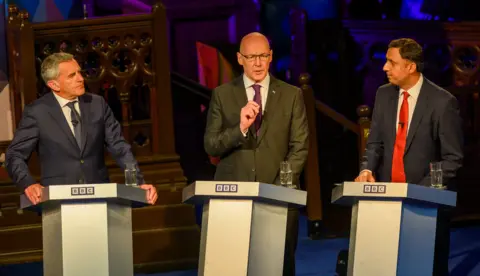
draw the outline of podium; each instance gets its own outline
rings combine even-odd
[[[332,194],[332,203],[347,205],[352,205],[351,229],[348,262],[348,275],[391,276],[432,275],[434,254],[437,212],[438,206],[456,206],[456,193],[451,191],[404,183],[372,183],[347,182],[334,188]]]
[[[209,276],[227,275],[232,276],[243,276],[252,275],[273,276],[282,275],[288,207],[298,207],[306,205],[306,192],[274,185],[255,182],[234,182],[198,181],[184,188],[183,193],[183,202],[195,204],[204,204],[203,211],[198,275]]]
[[[34,206],[25,195],[21,195],[20,200],[21,207],[28,210],[41,211],[42,217],[44,275],[53,276],[83,276],[87,275],[104,276],[133,276],[133,259],[131,206],[146,206],[146,191],[136,187],[125,186],[124,184],[107,183],[102,184],[58,185],[44,187],[41,203]]]

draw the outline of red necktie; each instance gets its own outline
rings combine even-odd
[[[406,182],[406,178],[404,168],[404,160],[403,160],[406,144],[407,132],[409,116],[409,111],[408,100],[409,94],[405,90],[403,93],[403,101],[400,110],[398,124],[398,128],[394,148],[392,164],[392,173],[391,182]]]

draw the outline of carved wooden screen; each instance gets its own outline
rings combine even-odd
[[[54,52],[67,52],[73,54],[83,70],[87,91],[104,96],[122,126],[124,136],[130,144],[148,183],[155,184],[160,196],[156,206],[133,210],[133,231],[134,260],[137,272],[146,271],[153,272],[194,267],[197,263],[200,237],[192,206],[181,204],[182,189],[187,183],[179,161],[179,157],[175,152],[169,66],[168,41],[165,8],[155,4],[151,14],[112,17],[33,24],[28,21],[28,13],[19,11],[14,5],[9,7],[9,21],[7,34],[9,49],[10,81],[12,89],[16,124],[20,120],[23,107],[48,92],[39,74],[39,68],[44,58]],[[10,207],[9,218],[0,223],[0,240],[7,242],[0,244],[0,264],[41,260],[41,231],[40,218],[32,213],[13,212],[18,208],[18,196],[11,182],[0,183],[0,213]],[[110,159],[107,163],[111,182],[124,183],[123,173]],[[38,165],[33,154],[29,168],[35,178],[39,176]],[[17,228],[7,228],[15,224]]]
[[[156,5],[152,14],[131,16],[123,16],[97,19],[29,24],[27,16],[12,23],[24,26],[18,28],[20,35],[33,30],[35,69],[12,75],[23,78],[24,88],[18,87],[19,82],[14,80],[19,92],[25,99],[26,104],[41,96],[49,91],[40,77],[40,65],[44,58],[53,52],[67,52],[73,54],[83,70],[87,91],[102,95],[107,101],[115,116],[122,123],[124,136],[131,142],[135,155],[148,156],[164,153],[174,154],[173,145],[173,139],[161,137],[156,129],[160,126],[163,131],[172,129],[172,122],[158,118],[158,108],[171,112],[171,103],[169,76],[168,68],[169,64],[167,49],[166,35],[157,35],[165,32],[166,28],[165,21],[157,18],[165,18],[164,9]],[[24,50],[23,54],[30,51]]]

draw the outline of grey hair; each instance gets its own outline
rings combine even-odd
[[[53,80],[57,78],[59,74],[59,64],[65,62],[69,61],[74,60],[74,56],[68,53],[65,53],[61,52],[59,53],[55,53],[50,55],[46,58],[44,60],[41,65],[41,74],[42,78],[46,84],[49,80]]]

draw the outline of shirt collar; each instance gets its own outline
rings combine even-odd
[[[255,84],[255,82],[249,78],[244,74],[243,75],[243,81],[246,89],[247,88],[248,88]],[[270,76],[268,73],[266,76],[261,82],[257,83],[258,84],[263,87],[266,88],[269,86],[270,80]]]
[[[62,108],[68,104],[69,102],[78,101],[78,97],[72,100],[69,100],[62,97],[58,95],[54,92],[52,92],[55,97],[59,103]]]
[[[423,82],[424,79],[422,74],[421,73],[419,79],[416,84],[407,91],[412,98],[417,99],[419,95]],[[404,89],[400,89],[399,94],[399,96],[400,98],[405,90]]]

